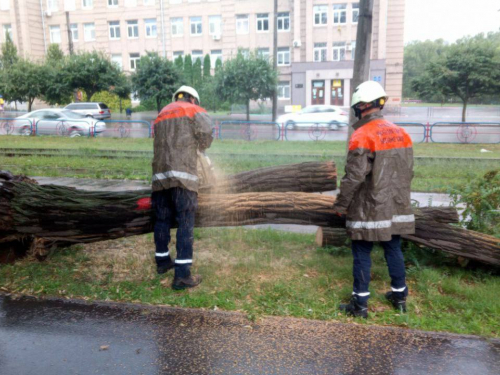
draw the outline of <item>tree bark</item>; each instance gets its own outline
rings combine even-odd
[[[334,162],[331,161],[327,162],[308,162],[264,168],[243,172],[224,178],[218,179],[215,187],[205,187],[200,190],[201,193],[206,193],[229,194],[251,192],[319,192],[332,191],[337,188],[337,170]]]
[[[247,101],[246,116],[246,121],[250,121],[250,100]]]
[[[321,247],[325,247],[329,246],[340,247],[346,245],[348,238],[345,228],[336,228],[322,227],[318,227],[316,234],[316,238],[315,240],[317,245]]]
[[[463,100],[462,117],[462,122],[466,122],[466,118],[467,106],[468,103],[467,100]]]

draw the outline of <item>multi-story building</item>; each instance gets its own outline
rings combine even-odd
[[[68,53],[70,37],[75,51],[96,49],[104,52],[125,71],[134,71],[139,57],[149,51],[156,51],[169,59],[190,53],[194,59],[210,54],[213,65],[217,59],[225,60],[236,54],[239,49],[256,51],[265,56],[273,55],[273,1],[269,0],[0,0],[0,23],[3,33],[1,41],[5,38],[5,32],[9,32],[21,55],[33,58],[43,58],[50,43],[57,43]],[[279,71],[279,97],[280,107],[287,105],[333,104],[348,106],[356,44],[356,34],[359,11],[359,0],[278,0],[278,25],[277,60]],[[390,97],[389,105],[398,105],[401,99],[402,85],[404,18],[404,0],[375,0],[374,11],[371,63],[371,79],[382,82]]]

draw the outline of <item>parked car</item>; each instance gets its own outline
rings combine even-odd
[[[30,122],[35,125],[37,134],[44,135],[59,135],[72,137],[87,136],[91,131],[96,133],[100,133],[104,131],[106,126],[104,122],[92,118],[88,118],[78,113],[64,109],[40,109],[15,118],[18,120],[30,119]],[[13,123],[16,129],[15,133],[23,135],[30,135],[32,130],[25,121],[14,121]]]
[[[301,111],[280,116],[277,120],[278,123],[283,123],[290,130],[296,129],[301,127],[305,127],[309,128],[316,125],[323,127],[327,127],[331,130],[338,130],[340,127],[347,126],[349,120],[347,112],[340,107],[328,105],[314,105],[303,108]]]
[[[101,102],[79,102],[77,103],[72,103],[68,105],[64,108],[81,114],[86,117],[90,117],[98,119],[106,119],[111,117],[111,112],[107,105]]]

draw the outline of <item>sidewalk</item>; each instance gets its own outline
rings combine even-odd
[[[270,317],[254,322],[247,320],[242,314],[137,305],[109,303],[92,304],[81,301],[18,299],[0,295],[0,373],[9,375],[82,374],[134,374],[231,374],[360,374],[367,375],[384,374],[467,374],[496,375],[500,366],[500,341],[483,339],[471,336],[462,336],[365,325],[286,318]]]

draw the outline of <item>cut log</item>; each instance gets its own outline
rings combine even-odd
[[[335,163],[331,161],[326,162],[307,162],[295,164],[261,168],[236,174],[228,177],[219,179],[215,187],[208,187],[200,189],[200,193],[227,194],[254,192],[319,192],[332,191],[337,188],[337,172]]]
[[[316,244],[321,247],[325,247],[329,246],[340,247],[345,246],[348,240],[348,237],[345,229],[343,228],[318,227],[316,234]]]

